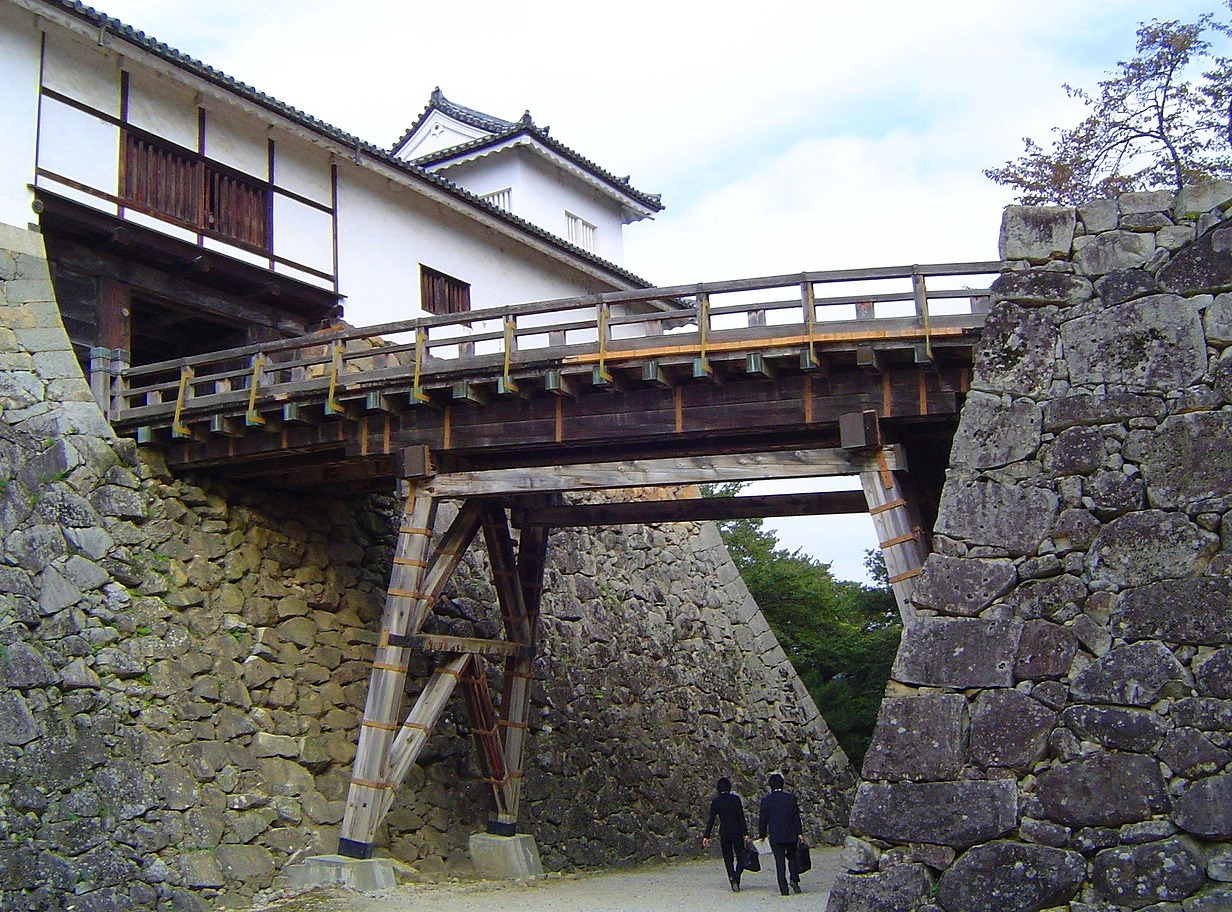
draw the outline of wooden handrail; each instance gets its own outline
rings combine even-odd
[[[401,373],[413,378],[412,398],[424,402],[423,376],[495,370],[509,392],[517,389],[513,369],[554,359],[576,363],[588,352],[597,352],[597,376],[601,382],[610,375],[610,364],[631,349],[688,347],[690,338],[703,370],[711,350],[744,346],[752,334],[772,345],[777,335],[802,334],[809,342],[850,330],[852,322],[867,326],[872,339],[903,318],[877,315],[871,306],[858,311],[856,322],[844,311],[837,320],[819,318],[819,311],[875,303],[912,303],[916,326],[923,326],[925,351],[931,355],[934,330],[946,323],[929,310],[929,300],[970,300],[972,314],[989,293],[986,287],[926,289],[925,277],[986,277],[1001,270],[1002,262],[980,262],[825,271],[580,296],[358,327],[245,346],[125,369],[113,421],[162,414],[166,391],[177,390],[174,424],[197,404],[229,402],[233,390],[247,400],[249,424],[258,419],[257,401],[265,395],[285,395],[293,382],[315,391],[318,377],[328,386],[328,402],[335,404],[339,390],[360,388]],[[779,289],[796,295],[769,300],[714,300],[718,296]],[[818,295],[825,286],[876,283],[886,288],[833,289],[836,295]],[[786,312],[789,317],[765,322],[767,312]],[[645,310],[612,310],[617,305],[650,307]],[[386,340],[410,334],[414,341]]]

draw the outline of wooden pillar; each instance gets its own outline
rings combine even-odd
[[[392,802],[394,790],[407,773],[461,674],[463,657],[438,668],[404,726],[396,724],[405,685],[410,638],[419,632],[430,609],[479,529],[480,509],[469,500],[462,508],[427,561],[435,504],[422,477],[412,483],[401,521],[357,752],[339,842],[339,854],[359,858],[370,858],[372,837]]]
[[[373,836],[388,802],[382,794],[389,787],[387,779],[390,748],[397,730],[407,670],[407,649],[402,644],[413,628],[413,618],[422,615],[421,605],[434,508],[432,497],[423,484],[412,482],[400,525],[382,621],[339,842],[339,854],[359,858],[370,857]]]
[[[904,626],[910,626],[916,621],[916,611],[910,600],[926,555],[922,531],[912,520],[914,512],[895,473],[886,466],[883,455],[879,452],[877,456],[879,470],[862,472],[860,476],[870,515],[874,525]]]
[[[531,706],[531,694],[535,667],[534,648],[538,642],[540,605],[550,529],[543,527],[522,529],[518,553],[518,580],[526,616],[529,649],[524,654],[507,659],[505,669],[505,691],[501,706],[501,724],[504,728],[506,765],[510,771],[506,801],[508,811],[513,822],[517,821],[525,762],[525,752]]]
[[[493,776],[493,787],[497,814],[487,822],[487,832],[496,835],[515,836],[523,766],[525,732],[529,718],[529,691],[534,665],[533,653],[535,621],[529,614],[518,570],[518,555],[521,549],[516,552],[504,508],[495,507],[485,511],[483,527],[494,583],[504,622],[506,640],[527,647],[521,654],[506,659],[503,693],[500,712],[502,772],[499,778]],[[530,533],[523,532],[523,544]]]

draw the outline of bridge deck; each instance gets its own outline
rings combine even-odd
[[[165,446],[171,466],[216,469],[289,487],[384,488],[401,472],[397,456],[405,446],[428,446],[438,462],[453,468],[483,468],[835,445],[840,415],[873,409],[888,429],[909,422],[925,437],[933,424],[948,436],[969,377],[972,351],[987,308],[987,280],[1002,264],[980,262],[824,272],[606,294],[354,328],[130,368],[119,373],[104,394],[114,426],[144,443]]]

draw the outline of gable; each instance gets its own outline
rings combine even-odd
[[[436,109],[432,109],[426,115],[392,152],[396,157],[409,161],[492,135],[487,131],[454,118]]]

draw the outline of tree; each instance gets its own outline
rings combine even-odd
[[[725,544],[744,581],[841,746],[858,770],[869,743],[902,630],[895,601],[887,583],[885,567],[879,552],[867,552],[865,563],[877,585],[835,580],[828,565],[801,552],[779,548],[776,535],[764,527],[761,519],[742,519],[718,523]],[[735,496],[742,484],[702,486],[703,496]]]
[[[1231,35],[1232,24],[1215,20],[1214,14],[1205,14],[1193,23],[1151,21],[1138,26],[1135,58],[1118,62],[1118,69],[1101,82],[1095,96],[1066,84],[1065,91],[1090,109],[1086,119],[1071,129],[1053,129],[1057,139],[1047,151],[1029,137],[1024,139],[1024,155],[1000,168],[985,170],[985,175],[997,183],[1017,189],[1019,201],[1029,205],[1050,204],[1077,205],[1094,198],[1111,197],[1129,191],[1168,187],[1177,190],[1186,185],[1232,175],[1232,60],[1214,54],[1205,34]],[[1210,68],[1197,72],[1203,63]]]

